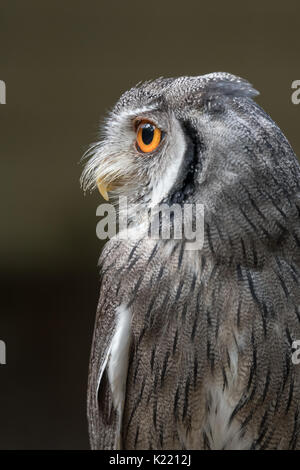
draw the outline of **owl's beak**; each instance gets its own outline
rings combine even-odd
[[[109,200],[108,191],[111,189],[109,183],[104,182],[104,181],[99,178],[97,181],[97,186],[100,193],[103,198],[107,201]]]
[[[113,183],[104,181],[103,178],[98,178],[97,181],[97,186],[100,193],[103,198],[107,201],[109,201],[109,199],[108,192],[118,187],[118,185]]]

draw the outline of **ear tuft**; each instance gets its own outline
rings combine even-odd
[[[203,92],[212,95],[217,94],[221,94],[226,96],[237,97],[248,97],[252,98],[260,94],[248,81],[241,78],[231,74],[223,72],[217,72],[201,76],[201,80],[203,83]]]

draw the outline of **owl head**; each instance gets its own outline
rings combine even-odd
[[[161,78],[138,85],[123,94],[109,115],[103,130],[103,139],[88,151],[89,158],[82,176],[82,185],[85,190],[98,186],[100,192],[105,199],[126,196],[130,203],[144,203],[150,208],[162,203],[174,204],[199,203],[204,204],[206,228],[209,232],[208,243],[215,245],[214,250],[223,252],[242,237],[246,246],[254,237],[263,239],[268,243],[279,237],[286,222],[286,212],[290,213],[289,196],[297,192],[299,185],[299,166],[290,145],[272,119],[251,99],[258,94],[247,81],[227,73],[214,73],[195,77]]]

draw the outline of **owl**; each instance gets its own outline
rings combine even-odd
[[[300,167],[294,152],[281,131],[264,110],[252,100],[259,93],[244,79],[222,72],[193,77],[161,78],[139,84],[122,95],[110,114],[103,129],[103,139],[91,149],[82,177],[83,189],[88,190],[97,187],[104,198],[115,205],[121,196],[128,201],[128,236],[115,235],[107,242],[99,260],[101,283],[90,361],[88,392],[88,417],[90,441],[92,449],[208,449],[300,449],[300,367],[293,359],[294,346],[300,335]],[[174,237],[175,228],[182,227],[188,219],[194,226],[200,216],[196,209],[185,219],[175,210],[169,220],[170,237],[149,237],[150,212],[156,214],[161,204],[178,207],[183,210],[186,206],[203,207],[202,229],[203,235],[200,245],[191,250],[191,242],[182,230],[182,237]]]

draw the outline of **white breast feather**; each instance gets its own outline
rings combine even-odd
[[[119,418],[116,447],[120,449],[120,439],[122,419],[125,399],[127,374],[128,368],[129,351],[131,336],[131,312],[125,305],[121,305],[116,309],[117,323],[115,333],[110,348],[110,356],[108,362],[108,377],[111,389],[113,401],[113,404],[118,413],[118,420]]]

